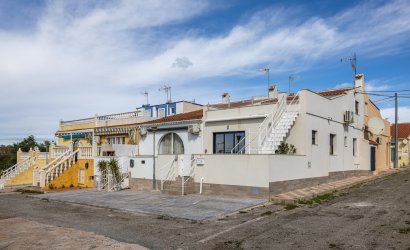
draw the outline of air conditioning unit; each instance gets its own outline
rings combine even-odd
[[[147,133],[147,128],[145,127],[140,127],[139,126],[138,131],[141,136],[145,136]]]
[[[191,124],[193,125],[188,125],[188,132],[192,134],[199,134],[201,129],[200,130],[200,125],[198,124]]]
[[[354,122],[354,116],[353,111],[345,111],[344,115],[343,116],[343,120],[345,124],[350,124]]]

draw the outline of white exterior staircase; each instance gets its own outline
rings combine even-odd
[[[35,157],[33,156],[34,157],[29,157],[21,161],[9,168],[5,170],[1,176],[0,177],[0,189],[4,189],[6,182],[7,181],[11,179],[20,173],[24,172],[25,171],[32,166],[35,162]]]
[[[296,111],[285,111],[281,116],[277,124],[273,127],[271,132],[265,139],[262,143],[260,151],[259,150],[260,154],[275,154],[275,152],[278,148],[278,147],[284,140],[288,134],[290,130],[294,124],[299,113]]]
[[[299,95],[297,94],[287,96],[282,94],[272,111],[259,126],[256,132],[249,131],[247,136],[238,142],[232,150],[231,153],[237,152],[239,155],[244,153],[249,154],[274,154],[280,144],[285,141],[287,136],[294,124],[299,114]],[[257,136],[250,136],[253,132]]]

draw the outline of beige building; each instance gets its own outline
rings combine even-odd
[[[364,137],[369,141],[371,170],[379,172],[380,171],[384,171],[390,168],[391,161],[390,144],[390,123],[386,120],[382,118],[380,110],[371,100],[366,93],[364,96],[365,104],[365,118],[364,116],[365,126]],[[383,121],[384,125],[384,128],[381,134],[377,135],[373,134],[369,131],[369,120],[373,118],[377,118]]]
[[[410,163],[410,148],[409,144],[410,138],[410,123],[402,123],[398,124],[398,164],[400,167],[409,165]],[[394,160],[394,149],[395,147],[394,143],[395,133],[395,126],[393,123],[391,126],[392,149],[392,160]]]

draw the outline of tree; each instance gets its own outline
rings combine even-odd
[[[19,148],[24,152],[29,152],[30,148],[35,149],[33,148],[38,147],[41,152],[46,152],[48,147],[51,143],[48,141],[43,141],[45,142],[38,144],[33,135],[31,135],[26,138],[25,138],[21,141],[12,145],[0,145],[0,170],[2,169],[4,170],[16,164],[17,160],[17,155],[16,155]]]

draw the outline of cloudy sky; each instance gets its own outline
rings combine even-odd
[[[267,67],[271,70],[270,81],[286,92],[288,75],[296,75],[291,91],[306,88],[318,90],[352,85],[353,75],[350,64],[341,62],[340,58],[348,58],[356,51],[358,59],[358,72],[364,72],[368,90],[399,90],[410,89],[410,0],[386,1],[346,1],[342,0],[296,1],[183,0],[77,1],[0,0],[0,144],[9,143],[31,134],[41,139],[52,138],[60,120],[67,120],[117,112],[131,111],[145,102],[142,91],[149,91],[150,103],[165,102],[166,94],[157,90],[162,84],[172,85],[172,96],[174,100],[194,100],[201,103],[218,102],[223,92],[229,92],[233,100],[266,93],[267,78],[259,69]],[[410,99],[402,98],[400,102],[400,121],[410,121]],[[393,118],[393,102],[389,100],[377,102],[386,118]],[[374,96],[375,101],[383,98]]]

